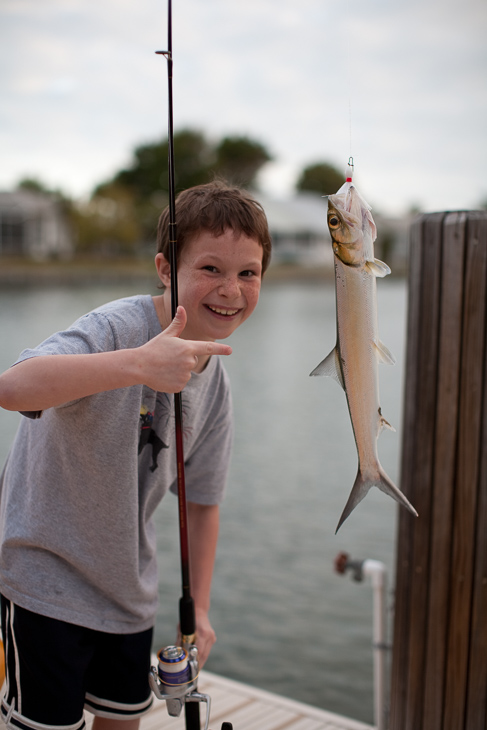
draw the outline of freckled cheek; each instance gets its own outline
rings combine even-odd
[[[212,287],[205,282],[193,281],[188,283],[187,287],[185,288],[185,292],[188,297],[195,305],[199,304],[212,292]]]
[[[260,285],[251,288],[246,292],[247,308],[246,312],[246,316],[250,316],[255,309],[258,303],[260,292]]]

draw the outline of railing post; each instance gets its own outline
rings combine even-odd
[[[408,326],[401,481],[401,489],[419,512],[417,520],[400,511],[398,536],[390,730],[485,730],[487,721],[487,212],[474,211],[423,215],[412,225],[410,254]]]

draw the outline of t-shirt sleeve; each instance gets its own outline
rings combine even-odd
[[[87,354],[117,349],[117,339],[108,318],[100,313],[93,312],[82,317],[66,330],[53,334],[35,348],[23,350],[14,365],[34,357],[64,354]],[[32,419],[41,418],[42,411],[24,411],[20,414]]]
[[[34,348],[23,350],[15,364],[33,357],[60,354],[85,354],[108,351],[117,349],[116,337],[108,318],[102,314],[93,312],[82,317],[66,330],[55,333]]]

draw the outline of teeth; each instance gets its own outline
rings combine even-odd
[[[238,309],[231,310],[218,308],[219,307],[213,307],[209,305],[209,308],[216,313],[221,314],[219,315],[231,316],[235,315],[238,311]]]

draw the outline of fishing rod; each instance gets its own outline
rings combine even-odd
[[[152,667],[149,674],[149,682],[156,697],[166,702],[169,715],[179,717],[184,705],[186,730],[200,730],[200,703],[206,703],[206,718],[204,730],[208,730],[211,702],[209,695],[197,692],[197,683],[199,672],[198,650],[195,644],[196,630],[194,601],[190,590],[190,564],[188,520],[185,481],[182,397],[181,393],[174,393],[178,507],[182,590],[182,595],[179,602],[179,613],[181,640],[181,646],[167,646],[158,652],[158,668]],[[175,198],[175,174],[174,151],[173,110],[172,1],[168,0],[168,39],[166,51],[155,51],[165,57],[167,62],[168,96],[168,167],[169,221],[168,225],[171,292],[171,315],[174,320],[178,306],[177,258],[177,228]],[[222,723],[222,730],[232,730],[232,723]]]
[[[196,693],[199,669],[195,636],[196,629],[194,601],[191,594],[188,520],[185,481],[183,430],[182,396],[180,392],[174,394],[177,479],[182,595],[179,602],[179,617],[181,637],[181,647],[169,646],[159,652],[159,670],[151,669],[150,682],[156,696],[166,700],[169,715],[179,716],[184,703],[185,710],[186,730],[200,730],[199,702],[207,702],[207,716],[206,727],[208,727],[210,704],[210,697]],[[172,1],[168,0],[168,32],[167,51],[155,51],[166,58],[167,64],[168,94],[168,180],[169,202],[169,251],[171,294],[171,315],[174,320],[178,305],[177,255],[177,229],[175,199],[175,175],[174,152],[173,109]]]
[[[175,415],[176,451],[181,563],[182,595],[180,602],[180,625],[183,643],[190,645],[194,643],[195,633],[195,618],[194,603],[190,589],[190,568],[188,527],[185,481],[183,434],[182,397],[180,392],[174,394]],[[169,251],[171,286],[171,315],[173,319],[176,315],[178,304],[177,253],[177,229],[175,205],[175,174],[174,151],[173,114],[173,85],[172,28],[172,1],[168,0],[168,50],[155,52],[166,57],[168,77],[168,179],[169,201]]]

